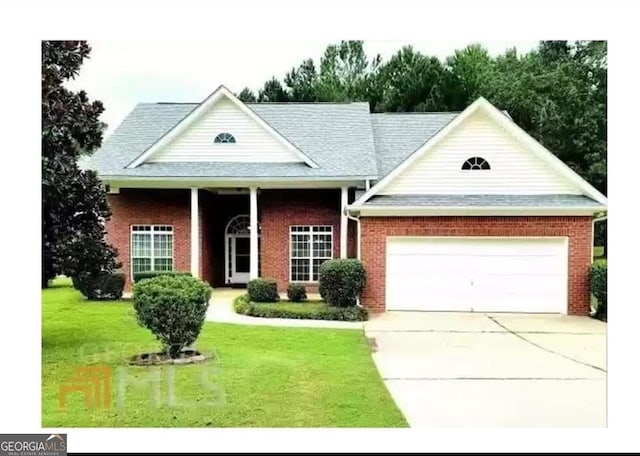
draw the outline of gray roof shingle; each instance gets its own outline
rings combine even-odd
[[[396,167],[460,113],[454,112],[448,113],[391,113],[371,114],[371,120],[373,127],[379,177],[383,177]]]
[[[387,206],[450,207],[478,207],[482,206],[501,207],[513,206],[520,207],[561,207],[584,208],[604,208],[606,207],[588,197],[581,195],[550,194],[544,195],[458,195],[436,194],[422,194],[420,195],[375,195],[365,202],[363,206]]]
[[[193,110],[198,104],[144,103],[137,106],[104,142],[102,147],[84,162],[83,166],[96,169],[101,176],[190,177],[328,177],[377,177],[376,157],[368,103],[247,103],[248,107],[319,165],[317,169],[295,163],[161,163],[145,164],[128,170],[126,166]]]

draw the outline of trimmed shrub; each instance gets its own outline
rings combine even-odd
[[[301,302],[307,300],[306,289],[303,284],[289,284],[287,291],[287,296],[290,302]]]
[[[83,274],[78,276],[72,277],[72,281],[74,288],[81,292],[87,298],[91,300],[117,300],[122,298],[125,282],[125,277],[123,273],[103,273],[96,276]]]
[[[211,288],[205,283],[189,275],[161,275],[156,277],[142,280],[133,285],[133,305],[139,325],[150,330],[163,345],[166,352],[173,358],[177,358],[183,348],[192,344],[197,338],[204,322],[209,300],[211,293]]]
[[[607,316],[607,260],[597,260],[591,265],[590,276],[590,280],[591,292],[596,298],[598,302],[595,315],[598,318],[606,320]]]
[[[351,307],[356,305],[357,299],[361,294],[364,288],[366,280],[366,274],[362,263],[356,259],[335,259],[324,262],[321,266],[319,273],[319,290],[321,295],[330,306],[339,307]]]
[[[234,309],[236,313],[251,316],[265,318],[281,318],[300,319],[321,320],[344,321],[365,321],[369,318],[367,310],[361,307],[331,307],[324,304],[295,304],[267,303],[260,303],[250,302],[248,295],[244,295],[237,297],[234,301]]]
[[[186,275],[191,276],[191,272],[179,271],[147,271],[143,272],[137,272],[133,274],[133,282],[137,282],[141,280],[146,279],[157,277],[163,275],[170,275],[174,276],[179,275]]]
[[[277,284],[275,280],[271,279],[257,278],[248,282],[247,290],[250,300],[254,302],[275,302],[279,301],[279,295],[277,289]]]

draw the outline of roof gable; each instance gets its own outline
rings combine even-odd
[[[605,205],[606,198],[549,151],[525,132],[509,118],[483,98],[479,98],[420,147],[355,202],[354,207],[360,206],[374,195],[415,194],[584,194]],[[485,157],[493,168],[489,171],[461,171],[463,161],[472,156]]]
[[[165,162],[243,162],[254,163],[265,162],[278,163],[301,162],[315,169],[318,164],[305,154],[243,103],[224,87],[221,86],[130,163],[125,168],[135,168],[144,163]],[[213,140],[221,133],[229,133],[235,137],[236,143],[217,143]]]

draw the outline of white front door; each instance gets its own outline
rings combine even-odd
[[[250,276],[250,237],[247,235],[232,235],[230,241],[230,245],[231,249],[230,254],[231,265],[230,270],[230,278],[232,283],[248,283]]]
[[[494,312],[530,312],[567,313],[568,253],[568,243],[566,238],[521,238],[391,237],[387,239],[386,266],[386,310],[467,311]]]

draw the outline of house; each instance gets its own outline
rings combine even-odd
[[[216,287],[246,284],[252,277],[274,277],[283,291],[291,281],[317,286],[319,265],[329,258],[361,257],[369,276],[361,303],[372,310],[503,311],[588,314],[590,309],[589,275],[594,220],[606,214],[606,198],[482,97],[460,113],[370,113],[368,103],[243,103],[222,86],[199,104],[163,103],[138,105],[87,162],[110,188],[108,197],[113,215],[107,226],[108,239],[118,250],[130,288],[133,272],[152,270],[187,270]]]

